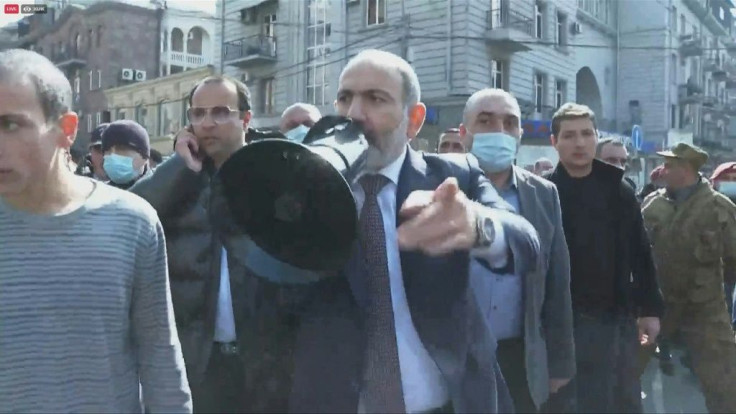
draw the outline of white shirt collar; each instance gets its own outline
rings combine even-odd
[[[383,168],[377,172],[387,178],[397,186],[400,173],[408,152],[408,148],[406,148],[399,157]],[[368,172],[361,172],[358,176],[356,180],[366,174]]]

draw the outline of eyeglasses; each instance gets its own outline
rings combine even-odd
[[[187,110],[187,118],[192,125],[199,125],[204,121],[208,114],[215,124],[224,124],[233,120],[234,115],[239,115],[241,111],[225,106],[216,106],[211,108],[197,107],[192,107]]]

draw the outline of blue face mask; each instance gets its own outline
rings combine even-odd
[[[306,136],[310,128],[304,125],[300,125],[283,134],[290,140],[301,143]]]
[[[126,184],[136,179],[140,174],[133,168],[133,158],[119,155],[117,154],[104,155],[103,167],[109,178],[116,184]]]
[[[501,132],[477,133],[475,133],[471,152],[478,160],[481,168],[484,172],[495,173],[509,169],[512,165],[516,155],[518,143],[516,138]]]
[[[725,182],[720,182],[719,185],[718,190],[723,194],[730,198],[736,198],[736,182],[731,182],[723,181]]]

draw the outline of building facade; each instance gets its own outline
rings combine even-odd
[[[521,101],[528,145],[549,147],[548,122],[554,110],[567,100],[577,100],[592,105],[607,128],[615,125],[616,56],[615,51],[615,9],[612,1],[596,0],[597,6],[581,20],[580,8],[588,3],[568,0],[312,0],[301,2],[269,0],[228,0],[218,3],[217,15],[221,18],[222,43],[216,52],[222,71],[246,81],[253,95],[256,126],[271,127],[278,124],[278,116],[289,104],[299,101],[315,104],[325,113],[332,113],[339,73],[349,58],[366,48],[378,48],[402,55],[415,67],[422,87],[422,99],[428,107],[427,120],[421,134],[423,148],[435,149],[439,135],[444,129],[457,126],[462,120],[462,110],[469,95],[482,88],[492,86],[509,90]],[[605,49],[576,48],[574,42],[601,42]]]
[[[98,124],[109,121],[111,117],[104,89],[144,80],[149,77],[156,77],[160,62],[159,37],[161,11],[117,2],[100,2],[86,8],[74,5],[65,6],[61,13],[50,18],[47,14],[30,16],[28,33],[21,37],[14,46],[34,50],[52,60],[66,75],[72,85],[73,97],[73,108],[80,116],[79,132],[73,150],[85,152],[89,139],[89,134]]]
[[[161,65],[158,76],[166,76],[213,64],[213,55],[215,47],[215,36],[217,24],[215,16],[202,12],[166,8],[163,13],[161,39]]]

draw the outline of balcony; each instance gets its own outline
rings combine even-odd
[[[704,49],[702,40],[700,36],[696,34],[689,34],[680,36],[680,52],[682,57],[700,56],[704,53]]]
[[[534,20],[511,10],[502,4],[501,8],[488,11],[486,16],[487,22],[486,40],[490,46],[494,46],[503,51],[512,53],[531,50],[529,45],[534,43],[538,40],[534,36]]]
[[[723,25],[710,11],[705,17],[705,24],[708,29],[716,36],[725,36],[729,35],[729,31]]]
[[[52,61],[61,69],[74,69],[81,68],[86,66],[86,58],[82,57],[80,52],[74,51],[66,51],[57,53],[53,56]]]
[[[225,51],[224,60],[225,64],[242,68],[257,64],[272,63],[276,62],[276,41],[274,37],[262,35],[257,35],[240,39],[224,43]]]
[[[678,85],[678,99],[679,103],[683,105],[688,104],[700,103],[703,99],[702,88],[694,82],[688,80],[688,84]]]
[[[724,106],[724,112],[728,115],[732,117],[736,117],[736,103],[729,103]]]
[[[712,78],[716,81],[721,82],[726,80],[727,74],[719,58],[710,58],[705,61],[704,68],[705,72],[712,72]]]
[[[169,64],[176,65],[186,67],[198,67],[206,65],[208,63],[203,55],[198,55],[181,52],[170,52],[169,57]]]
[[[707,0],[682,0],[685,4],[697,17],[702,19],[706,17],[710,12],[707,2]]]

